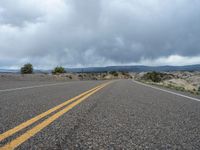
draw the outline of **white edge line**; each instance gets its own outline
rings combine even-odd
[[[39,85],[31,86],[16,88],[8,89],[0,90],[0,92],[7,92],[19,90],[30,89],[32,88],[45,87],[57,85],[61,85],[69,83],[70,82],[65,82],[63,83],[59,83],[51,84],[47,84]]]
[[[148,87],[158,90],[172,94],[183,97],[189,99],[197,101],[200,101],[200,99],[188,96],[178,93],[173,92],[168,90],[163,89],[153,86],[142,83],[134,80],[132,80],[132,82],[142,85]]]

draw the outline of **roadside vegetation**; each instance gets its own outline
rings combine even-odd
[[[116,77],[119,75],[118,72],[114,71],[111,71],[110,74]]]
[[[155,82],[157,82],[155,83],[163,81],[167,79],[172,79],[173,77],[174,76],[166,73],[154,72],[156,71],[152,72],[149,72],[143,75],[142,79],[145,80]]]
[[[149,84],[166,87],[167,88],[173,89],[178,91],[189,92],[193,94],[199,95],[200,93],[200,76],[198,73],[193,77],[192,73],[188,72],[177,72],[173,73],[165,72],[167,73],[157,72],[148,72],[146,73],[142,73],[135,75],[135,77],[134,78],[139,81]]]
[[[33,69],[33,65],[30,63],[26,63],[28,64],[24,64],[24,65],[20,70],[21,74],[32,74],[34,75],[19,76],[13,77],[16,76],[11,74],[7,75],[2,75],[1,74],[0,79],[5,77],[5,79],[14,77],[15,78],[21,80],[46,80],[50,81],[57,80],[61,81],[74,80],[103,80],[122,79],[132,79],[133,77],[131,73],[127,72],[120,71],[116,71],[94,72],[77,72],[75,73],[67,71],[64,67],[60,66],[58,66],[54,68],[50,71],[48,70],[44,71],[36,70]]]
[[[33,68],[32,64],[28,63],[26,64],[22,67],[21,68],[20,70],[21,74],[32,74],[33,72]]]
[[[52,72],[52,74],[61,74],[66,73],[65,69],[63,68],[65,67],[59,66],[58,66],[54,68]]]
[[[52,72],[53,75],[57,75],[55,77],[59,79],[63,79],[63,80],[67,79],[74,80],[103,80],[120,79],[132,79],[132,76],[127,72],[119,72],[115,71],[111,72],[90,72],[82,73],[84,72],[79,73],[75,73],[65,72],[64,68],[56,67]]]

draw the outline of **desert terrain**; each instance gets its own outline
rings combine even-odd
[[[133,73],[132,76],[134,76],[135,81],[136,80],[150,84],[167,87],[168,88],[174,89],[176,90],[189,92],[193,94],[200,94],[200,72],[195,72],[181,71],[178,71],[174,72],[170,72],[158,73],[152,76],[154,77],[149,77],[153,74],[149,74],[147,72],[137,73]],[[155,80],[158,79],[158,81],[152,81],[154,80],[155,77]],[[147,75],[151,75],[149,76]],[[153,78],[153,80],[151,79]]]

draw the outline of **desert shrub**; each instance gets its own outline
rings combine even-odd
[[[185,91],[185,88],[184,87],[180,87],[178,86],[179,87],[175,87],[173,88],[179,91]]]
[[[121,75],[126,75],[126,73],[124,72],[120,72],[123,74]]]
[[[144,80],[149,80],[155,82],[161,82],[163,77],[165,74],[157,72],[153,71],[155,72],[150,72],[146,73],[143,77]]]
[[[198,90],[200,93],[200,87],[199,85]]]
[[[118,76],[118,73],[116,71],[112,71],[109,73],[116,77]]]
[[[168,88],[172,88],[174,86],[172,84],[168,84],[167,86]]]
[[[61,74],[66,72],[64,68],[60,66],[60,68],[58,65],[57,68],[56,66],[52,72],[52,74]]]
[[[127,72],[121,72],[124,77],[124,78],[128,79],[132,79],[132,76]]]
[[[80,74],[78,76],[79,79],[83,80],[83,76],[84,75]]]
[[[32,74],[33,72],[33,68],[32,64],[29,63],[25,64],[22,68],[21,66],[20,72],[21,70],[21,74]]]
[[[72,76],[70,75],[66,75],[67,78],[72,79]]]
[[[78,75],[79,78],[83,78],[83,75],[81,74]]]
[[[102,78],[106,77],[106,74],[101,75],[104,77]]]
[[[95,77],[92,77],[91,80],[99,80]]]

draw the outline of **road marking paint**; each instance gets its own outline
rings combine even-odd
[[[95,87],[77,96],[75,96],[75,97],[68,100],[63,103],[60,104],[50,109],[45,112],[40,114],[33,118],[9,130],[1,134],[0,135],[0,141],[1,141],[8,137],[12,135],[29,126],[37,121],[54,112],[59,109],[76,100],[91,92],[99,87],[101,87],[103,84],[100,85]]]
[[[67,106],[66,107],[55,114],[42,122],[26,132],[9,143],[5,145],[5,146],[0,149],[5,150],[10,149],[8,150],[14,149],[23,143],[36,134],[53,122],[70,110],[74,107],[76,106],[89,97],[109,84],[111,84],[109,83],[111,82],[107,83],[98,88],[93,91],[89,93],[83,97],[74,102]]]
[[[144,86],[152,88],[158,90],[172,94],[177,95],[175,96],[180,96],[185,98],[197,101],[200,101],[200,99],[188,96],[178,93],[163,89],[153,86],[142,83],[134,80],[132,80],[133,82]]]
[[[62,83],[58,83],[48,84],[39,85],[29,86],[17,88],[6,89],[0,90],[0,92],[7,92],[19,90],[29,89],[41,87],[45,87],[58,85],[62,85],[70,83],[71,82],[66,82]]]

